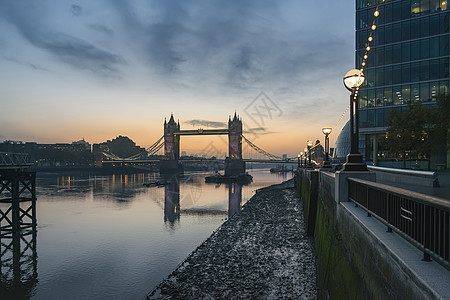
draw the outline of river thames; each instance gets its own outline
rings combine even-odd
[[[194,172],[171,178],[168,186],[144,188],[143,183],[152,180],[160,180],[157,173],[101,176],[87,175],[66,175],[38,174],[37,185],[37,230],[34,255],[27,255],[26,245],[22,245],[21,278],[14,278],[14,261],[12,253],[2,243],[1,278],[1,289],[7,294],[13,294],[19,298],[44,299],[142,299],[167,276],[198,246],[230,216],[239,212],[242,205],[254,194],[256,189],[290,179],[292,173],[271,174],[268,169],[248,170],[254,176],[252,184],[242,186],[237,184],[205,184],[204,177],[212,173]]]

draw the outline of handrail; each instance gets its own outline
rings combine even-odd
[[[413,191],[408,190],[401,188],[379,183],[371,181],[364,180],[357,178],[348,178],[348,181],[359,183],[366,185],[378,190],[397,195],[397,196],[406,197],[410,198],[415,201],[423,204],[427,204],[433,206],[437,208],[446,210],[450,211],[450,200],[442,198]]]
[[[386,224],[389,232],[395,231],[414,245],[423,251],[423,260],[428,261],[432,258],[450,270],[450,200],[445,199],[379,183],[355,178],[348,178],[348,199],[367,211],[369,216],[373,215],[383,223]]]
[[[436,176],[435,172],[429,171],[412,170],[406,169],[400,169],[383,167],[375,166],[367,166],[368,169],[375,171],[379,171],[391,173],[405,174],[406,175],[419,176],[432,177]]]
[[[26,161],[30,154],[26,153],[22,153],[0,152],[0,166],[4,167],[7,166],[28,166],[30,162]]]

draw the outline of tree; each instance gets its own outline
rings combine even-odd
[[[441,144],[443,140],[446,144],[447,160],[449,160],[448,154],[450,151],[450,95],[439,95],[437,98],[438,109],[435,113],[435,117],[436,125],[434,134],[433,139],[436,144]],[[447,166],[450,163],[447,161]]]
[[[411,151],[416,151],[425,154],[428,159],[428,170],[430,167],[430,155],[433,145],[432,140],[430,137],[435,127],[436,127],[433,121],[435,113],[425,107],[419,102],[408,106],[408,110],[402,113],[393,109],[390,113],[388,119],[388,127],[385,140],[383,143],[394,153],[401,153],[403,161],[403,168],[406,168],[406,152]]]
[[[405,115],[394,109],[389,113],[388,122],[389,126],[386,133],[386,138],[384,142],[383,142],[392,153],[401,153],[403,160],[403,168],[406,168],[406,152],[411,149],[412,145],[409,137],[410,133],[408,129],[405,125],[407,120],[404,116]]]

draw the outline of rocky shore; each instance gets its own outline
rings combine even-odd
[[[243,207],[242,211],[229,219],[202,244],[165,280],[146,298],[150,299],[317,299],[316,270],[312,239],[306,236],[301,202],[291,180],[284,183],[259,190]]]

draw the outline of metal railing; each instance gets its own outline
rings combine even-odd
[[[450,270],[450,200],[440,198],[373,182],[354,178],[348,178],[349,186],[349,199],[357,205],[362,207],[367,211],[369,216],[373,215],[383,222],[387,227],[388,232],[395,231],[424,252],[423,260],[428,261],[432,258]]]
[[[31,164],[28,161],[29,154],[27,153],[16,153],[0,152],[0,166],[26,166]]]

